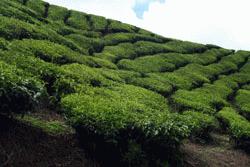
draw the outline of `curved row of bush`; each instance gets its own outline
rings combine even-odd
[[[222,76],[211,84],[205,84],[201,87],[190,91],[184,90],[179,90],[172,96],[173,100],[173,101],[176,105],[178,107],[182,110],[191,109],[195,109],[195,110],[207,113],[214,114],[217,110],[229,105],[227,101],[229,97],[234,91],[236,89],[240,86],[238,85],[243,85],[249,83],[250,79],[248,76],[248,73],[244,72],[244,70],[250,69],[247,62],[242,68],[241,68],[240,72],[237,72],[233,74],[226,76]]]
[[[247,151],[249,151],[250,147],[250,122],[240,115],[233,109],[228,107],[224,108],[217,114],[217,117],[221,120],[222,124],[223,127],[228,129],[229,134],[230,132],[231,137],[234,141],[236,146],[244,149]]]
[[[43,83],[42,83],[36,78],[29,75],[23,71],[15,67],[0,61],[0,102],[1,104],[0,109],[0,113],[10,114],[13,112],[20,112],[18,113],[26,112],[30,110],[34,109],[35,106],[38,106],[40,99],[46,96]]]
[[[250,119],[250,90],[241,89],[238,91],[237,92],[235,99],[236,104],[242,113],[242,115],[244,115],[249,121]]]
[[[223,49],[212,49],[200,54],[180,54],[176,53],[162,54],[157,55],[140,57],[134,60],[125,59],[120,61],[117,66],[121,69],[131,70],[134,71],[146,73],[151,72],[163,72],[172,71],[175,69],[180,67],[191,63],[195,63],[203,65],[205,65],[216,62],[219,59],[232,53],[232,51]]]

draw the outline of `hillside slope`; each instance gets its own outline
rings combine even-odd
[[[206,45],[166,38],[136,27],[103,17],[87,14],[52,5],[39,0],[0,0],[0,118],[35,127],[54,137],[76,134],[81,145],[89,152],[98,157],[103,165],[136,166],[165,166],[169,164],[173,166],[183,165],[180,147],[184,139],[210,140],[210,131],[218,131],[229,134],[234,146],[249,151],[250,143],[250,52],[229,50],[213,45]],[[8,124],[3,126],[13,127]]]

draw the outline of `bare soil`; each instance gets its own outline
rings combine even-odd
[[[40,130],[18,122],[7,119],[0,118],[0,167],[95,167],[100,166],[95,162],[97,161],[87,158],[85,152],[81,148],[77,140],[77,137],[73,134],[65,136],[51,136],[45,133]]]
[[[188,141],[185,142],[182,148],[183,151],[185,156],[185,166],[190,167],[244,167],[250,167],[250,155],[241,150],[234,148],[232,143],[231,143],[229,138],[228,135],[224,134],[217,133],[213,133],[212,135],[213,141],[212,143],[206,144]]]

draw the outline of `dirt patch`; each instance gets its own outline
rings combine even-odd
[[[40,130],[21,123],[4,118],[0,118],[0,166],[21,167],[34,167],[32,166],[41,167],[53,167],[72,167],[70,166],[79,167],[92,167],[99,166],[95,161],[87,158],[85,153],[80,147],[78,142],[76,138],[73,134],[65,136],[50,136]]]
[[[250,155],[241,150],[235,149],[232,144],[231,144],[228,136],[224,134],[213,134],[212,136],[214,140],[214,142],[209,144],[205,144],[195,143],[190,141],[186,141],[183,146],[182,149],[184,153],[185,157],[185,166],[190,167],[202,166],[205,167],[249,167],[250,165]]]

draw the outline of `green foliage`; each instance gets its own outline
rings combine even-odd
[[[250,90],[250,84],[246,85],[245,84],[242,88],[242,89],[249,90]]]
[[[92,38],[86,37],[82,35],[74,34],[70,34],[72,35],[65,36],[70,39],[80,46],[81,47],[87,50],[88,50],[89,54],[93,54],[93,52],[98,52],[102,50],[104,46],[102,41],[98,38]]]
[[[39,17],[42,17],[40,18],[44,17],[45,6],[46,2],[39,0],[28,0],[26,4],[27,8],[28,7],[37,13]]]
[[[72,129],[67,125],[63,122],[59,121],[53,121],[43,120],[38,118],[34,116],[29,115],[25,115],[22,117],[17,117],[17,119],[25,123],[27,123],[34,127],[39,128],[48,133],[54,135],[63,135],[68,133],[72,133]]]
[[[62,105],[65,110],[65,114],[69,117],[73,125],[83,127],[88,129],[94,133],[105,136],[108,138],[118,139],[119,134],[123,131],[130,133],[133,129],[142,131],[143,135],[151,138],[157,136],[164,141],[169,139],[174,140],[179,140],[181,136],[186,135],[186,129],[182,126],[178,127],[173,121],[167,110],[167,106],[163,97],[145,89],[127,85],[122,85],[117,87],[113,87],[110,89],[96,88],[83,93],[69,95],[62,99]]]
[[[237,106],[239,107],[242,113],[242,114],[246,116],[246,118],[250,119],[250,91],[248,90],[244,90],[242,89],[238,91],[236,96],[236,100],[235,98]]]
[[[221,119],[222,123],[227,127],[230,134],[233,140],[235,140],[236,147],[237,146],[242,147],[247,150],[249,148],[250,132],[250,124],[248,120],[247,120],[242,116],[237,113],[234,109],[230,108],[226,107],[228,108],[223,108],[217,115],[218,118]]]
[[[53,5],[50,5],[48,13],[48,19],[50,19],[54,21],[64,22],[65,17],[67,16],[68,10],[65,8]]]
[[[98,86],[110,85],[111,83],[97,71],[94,69],[84,65],[76,64],[69,64],[71,65],[66,65],[62,66],[62,68],[70,77],[75,79],[76,80],[80,83],[90,85],[100,87]]]
[[[188,126],[189,131],[190,129],[190,135],[194,136],[195,137],[206,137],[208,136],[210,131],[216,126],[216,121],[214,117],[209,115],[193,111],[186,111],[182,114],[181,115],[181,121],[183,121],[186,126]]]
[[[150,36],[137,34],[133,33],[111,33],[113,34],[109,34],[105,36],[104,37],[105,45],[114,45],[124,42],[131,42],[133,43],[139,41],[149,41],[159,43],[163,43],[163,41],[162,39]]]
[[[177,53],[159,54],[151,56],[146,56],[137,58],[134,60],[122,59],[124,60],[119,61],[118,66],[119,68],[123,69],[136,71],[145,73],[152,72],[161,72],[172,71],[177,68],[185,65],[189,63],[205,64],[209,64],[214,62],[218,59],[227,55],[231,53],[231,51],[229,51],[222,49],[213,49],[205,52],[201,54],[179,54]],[[198,68],[202,68],[201,66]]]
[[[1,86],[0,93],[0,101],[1,103],[0,112],[9,114],[12,112],[24,112],[32,109],[36,106],[39,101],[39,98],[45,96],[44,91],[44,89],[42,83],[40,82],[34,77],[29,76],[28,74],[23,72],[23,71],[18,69],[14,66],[9,65],[1,61],[0,62],[0,88]]]
[[[218,115],[219,120],[227,126],[230,133],[238,145],[249,145],[249,106],[250,60],[250,52],[227,50],[214,45],[206,45],[166,38],[136,27],[102,17],[75,11],[49,4],[40,0],[1,0],[0,6],[0,91],[1,113],[21,112],[34,110],[38,107],[53,107],[60,110],[71,126],[75,127],[80,135],[96,139],[102,143],[112,143],[128,165],[154,166],[167,164],[165,160],[159,160],[159,157],[171,159],[175,157],[182,139],[189,137],[207,137],[212,129],[217,125],[214,116]],[[20,119],[46,131],[52,134],[63,134],[67,128],[62,122],[43,120],[32,113]],[[239,114],[234,111],[226,106],[235,106]],[[151,159],[156,162],[150,164],[142,159]]]
[[[20,4],[12,2],[12,1],[5,0],[1,0],[0,5],[0,11],[1,15],[7,17],[11,17],[22,20],[23,21],[31,23],[36,23],[38,22],[35,17],[34,19],[32,16],[36,16],[37,14],[33,11],[27,8]]]
[[[205,45],[189,42],[185,41],[181,41],[173,40],[175,41],[171,41],[166,44],[166,48],[167,46],[171,51],[179,53],[201,53],[207,50],[208,49]]]
[[[134,32],[134,27],[131,25],[122,23],[124,24],[121,24],[121,22],[113,20],[109,20],[107,21],[111,24],[108,25],[108,32],[114,33],[119,32]]]
[[[90,15],[89,15],[92,26],[91,28],[95,31],[98,31],[105,32],[105,31],[107,27],[108,22],[106,18],[100,16]]]
[[[68,19],[66,23],[67,23],[67,25],[71,26],[77,29],[86,30],[90,29],[89,22],[87,18],[88,18],[86,14],[84,13],[83,13],[76,11],[70,11],[70,17]]]
[[[151,76],[146,76],[148,77],[135,77],[131,78],[131,79],[128,83],[148,89],[159,93],[163,95],[167,95],[171,93],[173,91],[173,87],[169,82],[165,82],[156,78]]]
[[[50,29],[46,29],[46,27],[42,27],[35,25],[30,24],[16,19],[0,16],[0,37],[4,37],[4,38],[9,40],[18,39],[23,39],[27,38],[31,39],[40,39],[47,40],[68,46],[70,48],[77,51],[84,52],[75,44],[71,41],[66,39],[63,37],[59,35],[54,31]]]
[[[11,43],[10,50],[14,50],[19,53],[28,54],[34,55],[45,61],[57,64],[65,64],[70,63],[77,62],[81,63],[80,54],[64,46],[54,43],[44,40],[24,40],[20,41],[15,41]]]
[[[134,50],[134,45],[130,43],[124,43],[120,44],[116,46],[108,46],[104,47],[104,49],[102,53],[97,56],[100,57],[105,56],[104,58],[113,62],[116,62],[122,59],[127,58],[135,57],[136,55],[135,51]]]
[[[161,72],[172,71],[175,69],[175,65],[161,59],[151,59],[151,62],[149,57],[148,59],[143,57],[144,58],[139,59],[138,58],[136,62],[126,59],[124,59],[118,63],[118,67],[121,69],[123,69],[140,72],[142,73],[157,72]]]
[[[9,42],[4,39],[5,38],[0,38],[0,49],[5,50],[7,49]]]

